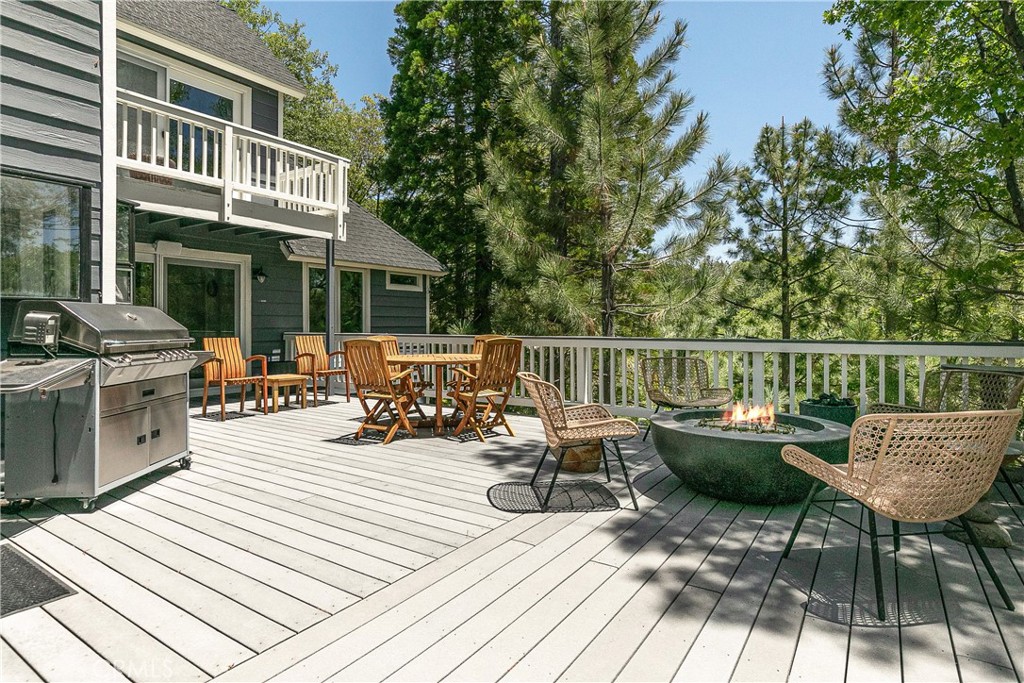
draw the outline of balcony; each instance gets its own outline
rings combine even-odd
[[[119,88],[117,102],[117,134],[118,198],[135,202],[143,209],[203,220],[271,230],[289,234],[345,240],[349,161],[319,150]]]

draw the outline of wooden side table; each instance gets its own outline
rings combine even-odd
[[[307,404],[306,389],[306,384],[309,376],[297,374],[276,374],[267,376],[267,383],[272,399],[272,412],[278,413],[278,388],[284,389],[284,405],[289,407],[290,393],[290,388],[294,387],[297,399],[304,410]]]

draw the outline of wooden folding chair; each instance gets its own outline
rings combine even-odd
[[[448,394],[453,400],[457,411],[461,411],[464,415],[453,433],[458,436],[468,426],[474,430],[481,442],[485,441],[482,429],[502,425],[512,437],[514,432],[503,414],[516,380],[522,346],[522,340],[500,337],[481,342],[482,351],[481,361],[477,366],[475,374],[468,369],[459,368],[453,369],[456,376],[454,387]]]
[[[356,395],[366,416],[356,433],[354,438],[359,439],[365,429],[384,432],[384,444],[389,444],[401,427],[414,437],[417,433],[408,418],[408,407],[415,404],[415,390],[412,384],[412,368],[399,372],[394,371],[387,361],[387,347],[381,340],[371,338],[350,339],[343,343],[351,379],[356,391]],[[385,414],[391,419],[390,425],[381,421]]]
[[[244,410],[248,384],[254,384],[257,391],[262,387],[262,400],[263,412],[267,415],[267,359],[265,355],[254,355],[243,359],[239,337],[229,337],[213,338],[207,337],[202,339],[203,350],[214,351],[214,358],[203,365],[204,379],[202,414],[207,415],[208,389],[211,383],[219,384],[220,394],[221,420],[226,419],[226,386],[241,386],[240,412]],[[260,362],[260,374],[249,375],[247,369],[248,362]],[[256,393],[257,408],[259,406],[260,394]]]
[[[339,357],[344,364],[345,360],[344,351],[339,350],[328,353],[326,349],[324,335],[303,335],[295,337],[297,373],[310,376],[313,384],[314,406],[318,406],[318,398],[317,389],[319,378],[324,380],[325,401],[328,401],[331,377],[340,376],[344,378],[346,400],[350,402],[351,398],[349,388],[350,384],[348,369],[343,366],[332,366],[332,360]]]

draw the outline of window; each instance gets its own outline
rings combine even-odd
[[[116,299],[118,303],[133,303],[134,299],[133,287],[134,283],[133,269],[134,255],[134,226],[135,218],[133,209],[130,205],[118,203],[117,207],[116,230]]]
[[[152,98],[160,99],[161,86],[164,79],[164,71],[161,67],[140,61],[119,56],[117,60],[117,86]]]
[[[234,100],[229,98],[171,78],[170,83],[170,102],[194,111],[230,121],[234,121]]]
[[[363,273],[358,271],[338,270],[339,302],[340,312],[337,318],[337,332],[355,333],[363,331]],[[326,272],[324,268],[308,267],[307,272],[308,292],[309,332],[325,332],[326,290]]]
[[[87,244],[85,218],[90,212],[87,205],[88,195],[83,187],[4,174],[0,192],[0,293],[9,297],[79,299],[82,289],[82,245]]]
[[[390,290],[422,291],[422,276],[417,274],[400,273],[388,271],[386,288]]]

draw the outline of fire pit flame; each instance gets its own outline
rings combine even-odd
[[[705,427],[721,429],[725,431],[747,431],[761,433],[777,433],[787,434],[795,432],[794,426],[780,423],[775,420],[774,406],[770,404],[763,406],[755,405],[745,408],[743,404],[735,404],[733,410],[724,412],[720,418],[702,418],[698,424]]]

